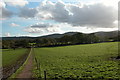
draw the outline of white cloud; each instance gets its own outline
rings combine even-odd
[[[60,23],[67,23],[73,26],[81,27],[85,27],[104,28],[110,28],[117,27],[115,23],[114,23],[117,19],[117,9],[115,9],[113,4],[116,4],[118,0],[115,0],[115,2],[111,0],[107,1],[108,0],[101,0],[97,2],[97,1],[93,3],[79,3],[75,4],[69,3],[65,3],[61,1],[59,1],[55,3],[46,0],[41,3],[40,4],[37,8],[30,8],[24,7],[20,8],[20,14],[19,12],[18,16],[26,19],[32,18],[36,18],[42,20],[53,20]],[[28,2],[24,0],[20,0],[20,2],[16,0],[15,0],[11,2],[8,1],[7,4],[11,3],[11,5],[18,6],[24,6],[29,3]],[[6,9],[4,9],[3,12],[3,17],[11,17],[12,13],[10,12]],[[50,25],[43,25],[38,24],[40,25],[33,25],[38,27],[46,26],[50,27]],[[4,3],[0,3],[4,6],[6,5]],[[24,5],[20,3],[23,2],[24,2]],[[40,32],[42,30],[40,30],[36,32]],[[34,30],[30,30],[33,31],[34,33]],[[16,3],[19,2],[19,4]],[[22,5],[19,5],[20,4]]]
[[[9,33],[5,33],[4,36],[6,37],[10,37],[12,35]]]
[[[39,22],[41,23],[36,23],[35,25],[31,25],[32,28],[43,28],[52,27],[53,25],[49,23]]]
[[[111,6],[107,6],[102,3],[89,4],[85,4],[81,6],[80,4],[67,4],[63,2],[60,1],[56,3],[53,3],[49,1],[42,3],[41,4],[37,9],[39,12],[37,16],[38,18],[43,19],[41,18],[45,19],[49,19],[54,20],[61,23],[65,23],[72,24],[74,26],[81,26],[85,27],[84,26],[94,27],[98,28],[97,27],[107,28],[116,27],[114,24],[114,21],[117,20],[117,10],[115,9]],[[48,14],[50,15],[47,15]],[[44,17],[45,16],[47,17]]]
[[[61,31],[59,27],[59,24],[54,24],[42,23],[38,23],[34,25],[32,25],[24,29],[24,31],[31,33],[45,33],[45,32],[49,33],[60,32]]]
[[[24,29],[25,32],[34,33],[43,33],[43,29],[38,28],[34,28],[28,27]]]
[[[15,23],[11,23],[10,26],[15,27],[21,26]]]
[[[111,6],[115,8],[116,10],[118,7],[118,3],[120,0],[101,0],[100,2],[107,6]]]
[[[11,0],[13,1],[9,0],[5,0],[6,4],[12,6],[18,6],[22,7],[26,5],[27,3],[28,5],[28,1],[26,0]]]
[[[6,4],[2,1],[0,1],[0,8],[5,8]]]
[[[8,9],[6,7],[6,3],[7,5],[16,6],[21,6],[22,7],[26,5],[27,3],[28,5],[28,1],[24,0],[11,0],[13,1],[9,0],[4,0],[6,1],[0,1],[0,20],[5,20],[6,18],[10,18],[14,13]],[[31,10],[30,14],[32,12]]]
[[[37,14],[43,14],[39,16],[39,15],[36,17],[41,18],[45,18],[43,17],[47,15],[45,14],[49,14],[49,16],[47,16],[49,20],[49,18],[50,18],[54,20],[59,21],[61,18],[65,23],[65,20],[66,22],[69,17],[69,12],[65,7],[65,3],[61,2],[63,1],[56,2],[58,3],[53,3],[49,1],[45,2],[47,3],[41,3],[41,4],[38,9],[39,13]]]
[[[80,3],[76,4],[68,3],[70,4],[66,3],[62,2],[63,1],[59,1],[55,3],[54,3],[50,1],[44,1],[40,3],[39,7],[35,8],[30,8],[24,7],[20,9],[20,12],[19,17],[22,17],[27,19],[30,18],[36,18],[42,20],[53,20],[60,23],[67,23],[72,25],[73,26],[91,27],[100,28],[110,28],[117,27],[114,23],[117,19],[118,16],[116,15],[118,14],[117,9],[114,8],[112,4],[116,4],[118,0],[114,0],[116,1],[113,3],[113,1],[111,0],[110,1],[104,0],[106,1],[101,0],[99,1],[97,3],[97,1],[93,3],[92,2],[86,3]],[[108,2],[110,3],[107,3]]]

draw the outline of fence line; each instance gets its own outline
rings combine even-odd
[[[37,73],[38,78],[42,79],[40,78],[42,78],[41,74],[42,72],[41,71],[41,67],[40,60],[36,58],[36,56],[34,52],[33,52],[34,54],[34,58],[37,66],[38,74]],[[44,71],[43,74],[44,72],[44,80],[48,79],[46,77],[46,73],[48,72]],[[34,51],[34,49],[32,50]]]
[[[44,80],[46,80],[46,71],[44,71]]]
[[[2,79],[3,75],[2,74],[3,68],[1,66],[0,71],[0,80]]]

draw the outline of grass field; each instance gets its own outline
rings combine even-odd
[[[25,48],[26,49],[20,48],[16,49],[15,50],[13,49],[2,49],[2,64],[3,68],[2,72],[3,74],[3,78],[7,78],[11,76],[12,74],[16,72],[17,69],[21,66],[22,66],[22,65],[25,61],[27,57],[27,55],[28,55],[30,50]]]
[[[42,48],[35,48],[34,51],[36,58],[40,61],[41,75],[43,78],[44,76],[44,71],[48,72],[47,73],[47,78],[118,78],[119,74],[118,73],[119,67],[118,69],[118,64],[120,65],[117,60],[113,59],[118,55],[118,42],[111,42],[109,43],[102,43],[92,44],[80,45],[68,46],[60,47]],[[37,70],[35,66],[35,69],[33,71],[35,75],[33,76],[37,77],[38,70]]]
[[[3,67],[11,65],[15,63],[19,58],[25,54],[27,49],[15,49],[17,50],[9,49],[3,49],[2,52],[2,61]]]

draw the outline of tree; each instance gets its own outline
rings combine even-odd
[[[25,48],[29,46],[29,41],[26,39],[22,39],[24,40],[16,40],[15,43],[16,48],[17,47],[21,47]]]
[[[72,36],[66,35],[64,35],[64,36],[60,38],[60,42],[66,44],[70,44],[71,43],[73,39],[72,40]]]
[[[81,33],[77,33],[73,35],[72,34],[73,39],[73,43],[76,44],[80,44],[84,43],[85,39],[85,35]]]

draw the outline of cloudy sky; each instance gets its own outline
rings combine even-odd
[[[0,36],[8,36],[6,37],[15,36],[39,36],[51,34],[56,33],[74,32],[93,33],[91,32],[104,31],[111,31],[118,30],[118,1],[120,0],[28,0],[4,0],[5,1],[0,0],[0,10],[2,11],[0,14],[0,24],[2,24],[2,34],[0,34]]]

